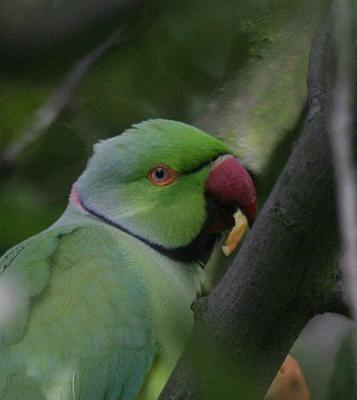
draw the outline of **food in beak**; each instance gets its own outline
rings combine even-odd
[[[226,154],[217,158],[212,165],[207,181],[206,188],[209,195],[218,201],[223,205],[225,210],[230,209],[231,212],[238,209],[234,216],[234,226],[230,232],[222,248],[223,252],[226,256],[230,255],[237,247],[249,225],[253,223],[256,214],[257,204],[257,197],[254,185],[251,177],[247,171],[234,156]],[[229,218],[222,219],[222,224],[224,228],[230,227],[233,221],[232,212]]]
[[[237,247],[243,236],[248,228],[248,220],[244,214],[239,210],[234,214],[235,225],[234,226],[228,235],[222,247],[222,250],[225,256],[229,256]]]

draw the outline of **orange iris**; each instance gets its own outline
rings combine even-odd
[[[161,186],[165,186],[169,185],[175,181],[177,177],[177,173],[166,165],[159,165],[154,167],[149,171],[148,178],[154,185]]]

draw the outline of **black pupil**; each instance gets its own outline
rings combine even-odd
[[[155,171],[155,175],[156,179],[161,180],[165,178],[166,176],[166,172],[163,168],[159,168]]]

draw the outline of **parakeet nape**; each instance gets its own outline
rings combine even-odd
[[[151,120],[137,125],[120,135],[97,144],[85,171],[74,184],[67,209],[53,226],[9,250],[0,260],[0,398],[4,400],[78,400],[156,399],[174,366],[189,336],[194,321],[190,305],[200,294],[205,282],[203,264],[209,256],[221,231],[234,225],[233,215],[238,208],[251,223],[256,211],[256,193],[250,176],[222,142],[189,125],[167,120]]]

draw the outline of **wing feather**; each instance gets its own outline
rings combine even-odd
[[[107,230],[97,225],[88,224],[81,226],[63,226],[48,230],[20,244],[7,252],[0,260],[0,341],[0,399],[9,400],[29,393],[29,386],[36,394],[36,398],[50,400],[132,400],[136,398],[155,357],[154,339],[144,309],[143,297],[135,281],[135,276],[126,267],[125,243],[119,246]]]

